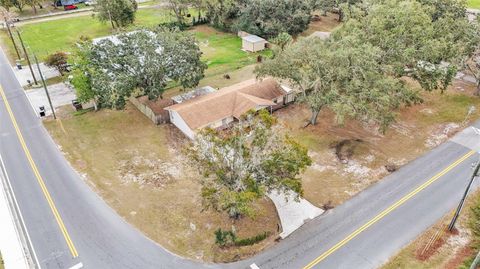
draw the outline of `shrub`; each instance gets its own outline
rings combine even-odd
[[[241,239],[236,240],[235,242],[235,246],[243,246],[252,245],[264,240],[265,239],[270,235],[270,232],[264,232],[262,233],[252,237]]]
[[[245,246],[252,245],[264,240],[265,239],[270,235],[270,232],[264,232],[252,237],[240,239],[237,238],[234,230],[223,230],[220,228],[215,231],[215,242],[218,246],[222,247],[226,247],[234,245],[235,246]]]
[[[166,28],[170,30],[174,30],[177,29],[181,31],[187,30],[190,26],[188,24],[176,21],[170,21],[172,22],[168,22],[160,23],[159,26],[162,27]]]
[[[57,53],[50,54],[45,60],[45,64],[50,67],[53,67],[58,70],[61,76],[62,74],[63,76],[64,72],[68,72],[68,62],[67,64],[68,59],[68,55],[64,52],[55,52]]]
[[[216,237],[215,243],[221,247],[223,247],[231,245],[236,241],[236,237],[235,233],[231,230],[227,231],[224,231],[220,228],[215,231],[215,239]]]

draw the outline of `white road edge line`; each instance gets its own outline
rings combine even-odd
[[[78,269],[83,268],[83,264],[81,262],[69,268],[70,269]]]
[[[8,173],[6,170],[6,168],[1,153],[0,155],[0,167],[5,177],[5,180],[8,186],[4,186],[10,189],[11,195],[16,208],[17,208],[19,214],[20,222],[25,232],[26,238],[28,241],[29,246],[30,244],[30,248],[26,247],[32,250],[33,258],[35,263],[39,269],[41,269],[41,266],[39,262],[29,234],[24,220],[23,215],[19,206],[9,178]],[[17,236],[21,236],[19,234],[18,227],[15,227],[17,231]],[[4,190],[5,194],[8,190]],[[27,255],[24,250],[24,253],[27,257]],[[11,211],[12,217],[13,219],[13,214]]]
[[[37,118],[41,118],[40,117],[33,105],[30,99],[26,93],[26,91],[20,84],[20,86],[22,89],[22,91],[26,97],[31,107],[34,114]],[[8,65],[13,73],[18,83],[19,85],[20,83],[17,77],[13,68],[8,61],[8,57],[5,54],[1,48],[0,51],[4,56],[7,60]]]
[[[254,263],[250,265],[250,268],[253,269],[261,269]]]

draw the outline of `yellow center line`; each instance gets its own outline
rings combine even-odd
[[[304,267],[304,269],[310,269],[319,263],[346,244],[361,233],[403,204],[417,194],[426,188],[444,175],[474,154],[476,151],[471,151],[450,165],[438,174],[434,176],[411,192],[383,211],[359,228],[325,252]]]
[[[39,184],[48,203],[59,227],[63,235],[72,255],[74,258],[78,257],[78,253],[71,239],[60,215],[46,186],[42,177],[39,172],[37,167],[26,144],[22,134],[20,130],[5,93],[2,87],[0,85],[0,94],[4,102],[9,115],[12,122],[20,143]]]

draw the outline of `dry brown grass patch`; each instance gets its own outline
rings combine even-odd
[[[183,135],[175,128],[169,125],[156,126],[130,104],[124,111],[104,110],[74,116],[70,108],[61,109],[59,113],[62,117],[62,124],[66,132],[64,133],[59,123],[52,120],[45,121],[45,125],[72,165],[119,215],[141,230],[144,234],[168,249],[183,256],[199,260],[224,262],[246,257],[263,249],[272,244],[278,233],[277,229],[279,222],[273,203],[269,200],[262,200],[257,203],[258,214],[253,218],[244,218],[233,222],[226,214],[210,211],[202,211],[200,192],[199,176],[187,166],[180,148],[187,142]],[[219,251],[215,244],[214,231],[219,228],[229,229],[234,225],[239,237],[251,237],[266,231],[273,233],[269,238],[255,245]]]

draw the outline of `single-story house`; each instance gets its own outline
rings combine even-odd
[[[251,35],[246,35],[241,37],[242,39],[242,49],[246,51],[253,52],[257,52],[263,50],[267,47],[268,42],[264,39],[258,36],[249,34]]]
[[[175,96],[171,98],[159,98],[155,100],[149,100],[148,96],[130,97],[130,102],[141,112],[157,125],[170,122],[170,117],[169,113],[165,108],[172,105],[184,102],[184,101],[216,91],[215,89],[209,86],[198,88],[182,94]]]
[[[294,101],[295,95],[293,90],[277,82],[272,78],[268,78],[261,81],[254,79],[248,80],[219,90],[202,96],[196,97],[178,104],[173,105],[165,108],[169,113],[171,122],[185,134],[188,138],[193,139],[197,130],[207,127],[220,129],[227,128],[244,114],[250,110],[258,110],[266,108],[272,111]]]
[[[216,90],[210,86],[205,86],[187,92],[173,97],[172,98],[175,104],[181,103],[188,100],[204,95],[215,92]]]
[[[332,32],[326,32],[316,31],[309,36],[311,37],[315,37],[319,38],[323,40],[327,40],[330,37],[331,33]]]
[[[141,31],[145,32],[148,35],[153,38],[154,36],[155,38],[155,33],[151,31],[147,30],[135,30],[129,32],[112,35],[100,37],[92,39],[92,43],[95,45],[104,40],[110,40],[113,44],[118,45],[122,43],[118,37],[118,36],[125,35],[127,35],[128,36]],[[161,51],[161,48],[158,49]]]

